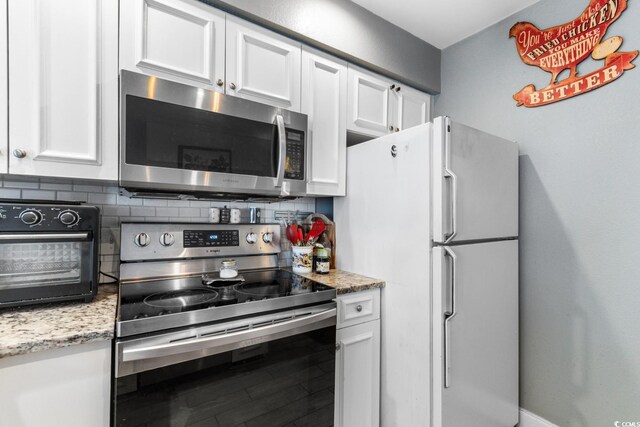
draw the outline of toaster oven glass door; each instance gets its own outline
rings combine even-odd
[[[0,234],[0,304],[36,299],[81,295],[90,292],[93,266],[92,241],[88,233],[59,233],[22,235]]]

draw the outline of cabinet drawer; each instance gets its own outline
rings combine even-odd
[[[338,329],[374,320],[379,319],[380,315],[380,289],[374,289],[372,290],[358,292],[338,297],[338,312],[337,327]]]

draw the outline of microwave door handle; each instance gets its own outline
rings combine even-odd
[[[288,196],[289,194],[286,184],[284,180],[286,157],[286,132],[283,115],[277,114],[275,120],[277,129],[278,147],[279,147],[278,154],[278,163],[275,187],[281,189],[280,196]]]

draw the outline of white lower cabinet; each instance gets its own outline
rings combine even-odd
[[[335,412],[334,423],[335,427],[379,427],[380,389],[380,308],[379,301],[380,295],[379,288],[374,290],[359,292],[338,297],[338,320],[336,336],[337,345],[336,358]]]
[[[8,0],[9,100],[9,145],[10,151],[9,172],[13,174],[92,179],[117,180],[118,173],[118,1],[108,0]]]
[[[111,363],[111,340],[94,343],[84,344],[9,357],[0,359],[0,400],[2,407],[0,418],[0,427],[62,426],[67,427],[109,427],[110,411]]]

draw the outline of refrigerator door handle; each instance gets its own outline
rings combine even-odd
[[[451,366],[451,320],[457,315],[456,306],[456,265],[457,257],[454,251],[449,247],[443,247],[445,255],[451,257],[451,283],[450,287],[451,303],[451,310],[444,313],[445,314],[444,325],[444,388],[450,388]]]
[[[447,131],[444,143],[445,147],[444,178],[451,180],[451,231],[449,234],[445,234],[444,244],[451,242],[457,233],[457,181],[457,177],[451,168],[451,150],[450,131]]]

